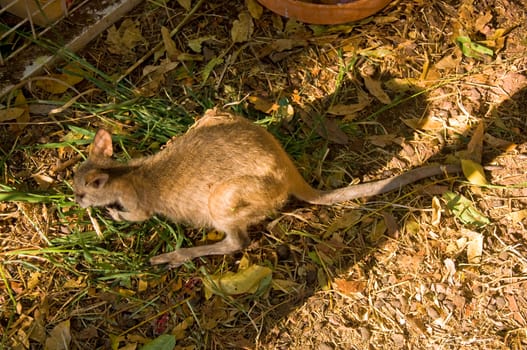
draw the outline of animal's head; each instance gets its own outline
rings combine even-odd
[[[111,135],[107,130],[100,129],[96,134],[90,149],[88,159],[79,166],[75,173],[74,180],[74,188],[75,200],[81,207],[98,206],[106,206],[114,201],[112,192],[108,187],[112,167],[115,163],[111,157],[113,153]]]

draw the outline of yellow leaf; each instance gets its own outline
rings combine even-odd
[[[175,336],[177,340],[181,340],[185,338],[186,336],[186,330],[187,330],[189,326],[193,325],[194,321],[194,318],[190,316],[191,317],[188,317],[178,324],[172,329],[171,334]]]
[[[68,90],[71,87],[75,85],[84,80],[84,76],[88,73],[75,63],[71,63],[62,68],[65,73],[57,74],[52,74],[48,77],[44,77],[36,82],[36,86],[45,91],[54,94],[61,94]]]
[[[272,270],[267,267],[256,265],[252,265],[247,268],[239,271],[236,273],[229,272],[220,276],[213,276],[209,279],[204,279],[204,284],[207,295],[218,294],[236,295],[246,293],[254,293],[258,288],[263,279],[272,275]]]
[[[461,164],[463,173],[470,183],[481,186],[487,185],[488,183],[485,176],[483,168],[481,165],[469,159],[462,159]]]
[[[264,113],[268,114],[274,112],[275,112],[279,109],[279,105],[271,101],[261,97],[255,96],[249,96],[248,99],[255,109]]]
[[[58,75],[58,78],[62,80],[71,85],[75,85],[84,80],[84,76],[86,76],[87,72],[80,67],[77,63],[71,63],[62,68],[64,73]]]
[[[4,109],[0,110],[0,122],[3,122],[11,120],[15,120],[19,118],[25,111],[25,109],[23,108],[14,107],[12,108]]]
[[[65,289],[73,289],[82,288],[86,286],[87,285],[83,282],[83,278],[81,277],[80,276],[77,280],[73,279],[69,279],[63,284],[62,288]]]
[[[191,7],[191,0],[177,0],[178,4],[184,8],[185,10],[190,11]]]
[[[120,288],[119,287],[118,292],[120,296],[129,297],[134,296],[136,293],[132,290],[124,288]]]
[[[27,284],[27,288],[30,290],[34,289],[39,283],[42,275],[40,272],[36,272],[32,273],[30,278]]]
[[[208,232],[205,239],[208,241],[218,241],[222,240],[225,236],[225,235],[223,232],[214,230],[209,232]]]
[[[249,12],[253,18],[258,19],[262,16],[263,12],[263,7],[255,0],[246,0],[246,5]]]
[[[440,223],[441,217],[441,206],[440,201],[438,197],[434,196],[432,200],[432,222],[431,220],[432,225],[436,226]]]
[[[138,292],[143,292],[147,290],[148,288],[148,282],[140,278],[138,281]]]

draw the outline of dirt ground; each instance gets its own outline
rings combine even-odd
[[[527,2],[517,0],[447,1],[395,0],[376,15],[362,21],[338,26],[313,26],[284,18],[240,1],[203,2],[192,15],[176,1],[145,2],[77,54],[110,79],[123,78],[117,88],[85,79],[68,92],[50,93],[28,84],[23,91],[31,107],[31,121],[25,127],[5,121],[0,125],[2,184],[0,208],[0,349],[138,349],[155,339],[161,343],[169,333],[178,349],[527,349]],[[251,230],[252,245],[234,256],[203,258],[173,270],[150,266],[147,258],[173,247],[172,236],[187,246],[217,239],[215,233],[172,224],[158,217],[146,223],[112,223],[100,209],[90,216],[74,203],[71,186],[75,165],[86,151],[90,136],[78,131],[108,127],[120,136],[116,153],[122,158],[155,152],[173,135],[184,131],[205,109],[216,105],[257,120],[277,136],[311,185],[325,189],[385,178],[426,163],[453,163],[464,160],[465,175],[433,178],[385,195],[328,207],[309,205],[292,199],[282,211]],[[214,290],[209,281],[258,265],[270,273],[255,282],[257,287],[240,294]],[[36,109],[51,100],[61,107],[72,99],[76,101],[54,116]],[[170,45],[162,40],[162,25],[170,31],[183,23]],[[140,59],[157,45],[167,52]]]

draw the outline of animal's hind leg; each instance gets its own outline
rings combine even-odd
[[[208,204],[209,204],[209,210],[213,225],[216,229],[226,232],[235,231],[244,233],[249,225],[258,223],[277,209],[282,206],[287,198],[287,189],[284,183],[275,177],[267,176],[241,176],[216,185],[212,189]]]
[[[182,248],[172,252],[153,257],[150,262],[154,264],[170,263],[169,267],[176,267],[187,261],[200,256],[231,254],[244,248],[250,243],[246,231],[248,226],[258,222],[282,205],[287,198],[287,191],[282,183],[268,177],[242,176],[216,185],[212,188],[208,203],[210,215],[214,228],[225,233],[225,238],[221,241],[213,244],[189,248]]]
[[[247,245],[248,239],[246,232],[226,232],[225,237],[222,241],[212,244],[202,246],[187,248],[181,248],[174,251],[156,256],[150,259],[150,263],[154,265],[168,263],[170,268],[179,266],[185,262],[201,256],[214,255],[221,255],[230,254],[242,249]]]

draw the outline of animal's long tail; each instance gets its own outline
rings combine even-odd
[[[302,200],[312,204],[329,205],[354,199],[373,196],[388,192],[429,177],[445,174],[453,174],[461,172],[461,165],[432,165],[417,168],[396,176],[387,179],[364,183],[327,191],[320,191],[313,188],[302,179],[296,182],[296,186],[290,191],[294,196]]]

